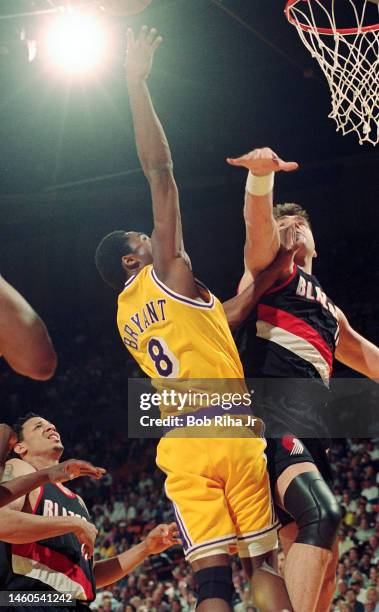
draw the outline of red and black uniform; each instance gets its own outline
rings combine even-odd
[[[8,544],[0,541],[0,591],[36,591],[71,592],[76,600],[76,610],[94,600],[96,593],[96,589],[92,567],[92,560],[87,560],[83,554],[81,545],[73,532],[64,535],[43,540],[29,544]],[[34,514],[47,517],[62,516],[76,516],[88,521],[90,520],[89,514],[83,503],[78,496],[62,485],[49,483],[40,488],[38,499],[33,511]],[[39,607],[28,607],[24,610],[39,610]]]
[[[236,341],[247,378],[254,378],[255,413],[265,421],[270,473],[273,485],[287,466],[308,460],[315,463],[326,480],[330,480],[330,471],[325,452],[328,433],[326,420],[330,378],[332,374],[334,354],[338,342],[339,330],[336,307],[326,295],[316,277],[306,273],[296,266],[287,281],[270,289],[261,299],[257,307],[240,327],[236,335]]]

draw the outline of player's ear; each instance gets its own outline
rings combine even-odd
[[[134,269],[138,268],[140,264],[140,260],[132,253],[129,253],[131,254],[124,255],[121,259],[124,270],[129,271],[136,270]]]
[[[317,258],[318,255],[316,249],[315,249],[312,256],[313,258]]]
[[[13,452],[18,455],[22,456],[26,451],[27,450],[23,441],[18,441],[13,448]]]

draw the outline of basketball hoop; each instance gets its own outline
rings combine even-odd
[[[332,112],[328,116],[337,122],[337,131],[341,130],[344,135],[354,131],[358,134],[360,144],[369,142],[376,146],[379,140],[379,0],[315,0],[287,0],[285,11],[288,21],[295,26],[302,41],[311,54],[318,62],[326,78],[331,91]]]

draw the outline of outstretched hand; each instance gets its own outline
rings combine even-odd
[[[148,554],[157,554],[176,544],[180,543],[178,538],[179,534],[177,526],[175,522],[168,524],[161,524],[150,531],[146,537],[145,542],[148,552]]]
[[[127,78],[129,79],[146,80],[150,73],[155,52],[163,40],[161,36],[158,36],[157,30],[153,28],[149,30],[147,26],[143,26],[136,40],[133,31],[129,28],[127,31],[127,48],[126,61],[125,65]]]
[[[79,477],[88,476],[99,480],[106,472],[106,470],[102,468],[94,466],[90,463],[82,460],[70,459],[72,460],[67,460],[48,469],[48,474],[50,482],[55,483],[64,482]]]
[[[260,149],[256,149],[238,158],[227,158],[227,162],[231,165],[245,167],[256,176],[263,176],[268,174],[271,172],[276,172],[281,171],[288,172],[293,171],[298,169],[298,164],[295,162],[287,162],[278,157],[270,148],[262,148]]]

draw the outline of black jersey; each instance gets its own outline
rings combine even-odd
[[[332,371],[334,354],[338,339],[339,330],[336,307],[326,295],[316,277],[306,273],[295,265],[291,276],[280,285],[272,288],[262,297],[256,309],[244,323],[238,333],[240,353],[247,376],[261,377],[318,378],[328,387]]]
[[[92,567],[92,560],[86,560],[83,554],[81,545],[73,532],[64,535],[28,544],[7,544],[0,541],[0,590],[7,591],[42,591],[71,592],[76,599],[83,602],[91,602],[95,597],[95,585]],[[33,513],[39,515],[47,517],[62,516],[77,516],[85,520],[90,520],[89,513],[78,496],[62,485],[49,483],[41,487]]]
[[[266,410],[258,414],[267,422],[272,418],[281,423],[281,430],[285,425],[297,436],[326,435],[319,410],[313,410],[313,406],[324,404],[329,395],[327,391],[332,373],[334,354],[338,341],[339,329],[336,307],[326,295],[316,277],[306,273],[295,265],[292,273],[286,281],[272,288],[264,294],[256,308],[238,330],[236,338],[246,377],[265,380],[264,386],[257,382],[257,400],[261,401],[271,397],[272,401],[266,402]],[[277,414],[273,418],[273,408]]]

